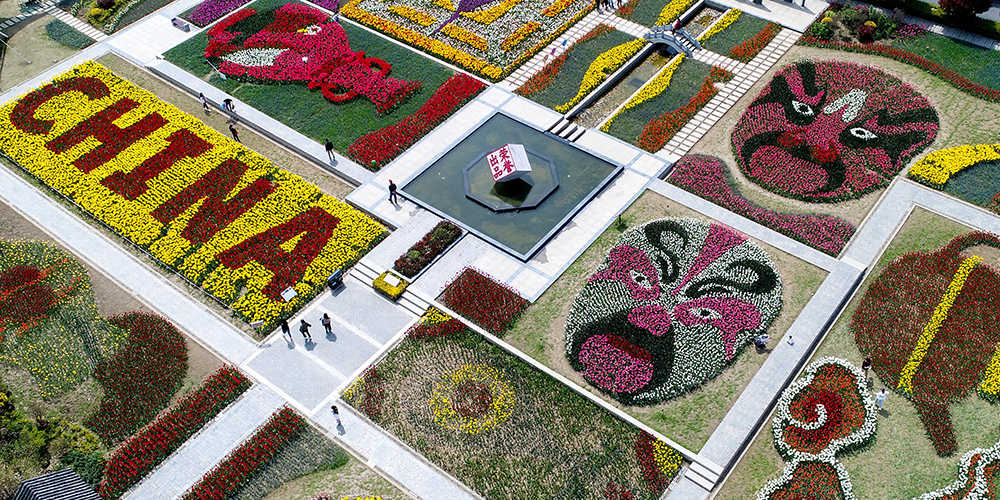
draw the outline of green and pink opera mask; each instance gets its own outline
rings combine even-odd
[[[733,150],[742,171],[754,182],[780,195],[812,202],[830,202],[859,197],[886,184],[905,167],[908,161],[933,141],[938,129],[938,116],[926,98],[910,86],[879,69],[841,61],[803,61],[786,67],[779,71],[744,112],[733,131]]]
[[[765,332],[782,308],[782,283],[766,252],[743,235],[723,225],[678,218],[655,220],[625,233],[575,299],[567,320],[566,352],[571,365],[592,384],[626,405],[655,404],[696,388],[734,362],[739,352],[756,336]]]

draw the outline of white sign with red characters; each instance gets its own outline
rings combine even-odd
[[[531,167],[523,145],[517,144],[507,144],[490,153],[486,156],[494,181],[499,182],[513,180],[531,172]]]

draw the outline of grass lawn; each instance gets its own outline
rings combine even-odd
[[[273,85],[244,84],[232,79],[222,81],[203,56],[209,39],[204,31],[164,54],[165,59],[169,61],[309,137],[320,142],[330,139],[337,151],[344,153],[358,137],[396,123],[415,112],[455,72],[420,54],[357,26],[352,22],[341,18],[341,25],[345,28],[352,51],[364,51],[367,57],[380,58],[393,66],[390,76],[404,80],[422,82],[420,89],[404,103],[385,115],[377,115],[374,103],[360,97],[344,103],[334,103],[323,97],[319,90],[309,90],[305,84]],[[261,0],[250,5],[259,12],[288,3],[284,0]]]
[[[757,35],[768,23],[768,21],[755,17],[743,11],[735,22],[710,38],[702,45],[705,49],[727,56],[732,48]]]
[[[943,187],[943,191],[951,195],[982,207],[988,207],[993,199],[1000,190],[1000,161],[985,161],[967,168],[950,177]]]
[[[619,228],[613,225],[599,237],[525,313],[505,336],[505,340],[534,358],[637,418],[682,445],[697,453],[767,357],[747,348],[730,367],[695,391],[661,404],[643,407],[625,407],[599,392],[570,366],[565,354],[565,321],[576,295],[626,228]],[[825,278],[826,272],[761,242],[756,241],[769,255],[782,278],[784,307],[768,331],[772,339],[779,339],[791,324]],[[671,216],[690,217],[703,220],[707,218],[655,193],[647,192],[625,211],[623,219],[627,226],[639,225],[655,219]]]
[[[103,393],[100,385],[88,375],[66,391],[45,399],[35,378],[28,370],[8,362],[22,357],[15,345],[6,342],[0,353],[5,360],[0,361],[0,384],[10,391],[10,401],[21,414],[36,422],[43,418],[50,426],[62,420],[79,425],[97,409]],[[6,466],[0,468],[0,496],[11,496],[21,480],[34,477],[46,471],[52,458],[56,464],[67,447],[55,439],[42,442],[40,453],[30,453],[7,440],[0,444]],[[150,312],[149,308],[109,278],[81,261],[84,279],[89,286],[92,297],[82,297],[96,305],[95,314],[104,317],[139,310]],[[180,388],[171,399],[171,404],[181,397],[222,366],[222,361],[191,338],[183,336],[188,353],[187,370],[183,377]],[[51,355],[55,350],[49,350],[30,365],[63,363],[70,357],[86,357],[85,350],[62,330],[54,333],[42,327],[22,335],[20,341],[61,348],[58,356]],[[45,231],[23,217],[6,204],[0,203],[0,231],[5,241],[24,240],[42,241],[63,249]],[[65,326],[66,320],[61,316],[57,318],[59,326]],[[51,372],[50,377],[65,374],[57,369]],[[108,449],[101,444],[96,451],[107,453]]]
[[[308,426],[292,440],[245,485],[229,498],[236,500],[308,500],[324,493],[338,499],[349,495],[353,498],[386,494],[385,499],[404,499],[404,495],[370,469],[353,458],[330,439],[312,426]]]
[[[954,456],[943,458],[936,454],[913,405],[895,393],[891,392],[879,421],[875,442],[868,450],[844,456],[842,460],[850,475],[857,499],[908,500],[952,483],[957,477],[957,465],[963,453],[975,447],[990,447],[1000,439],[1000,411],[973,393],[960,402],[950,406],[958,442],[958,451]],[[840,357],[860,366],[862,358],[848,326],[855,309],[874,276],[878,276],[887,264],[905,252],[938,250],[955,236],[972,231],[969,227],[921,208],[917,207],[906,221],[866,280],[813,356],[813,360],[826,356]],[[769,418],[754,442],[728,479],[716,498],[733,500],[751,498],[767,481],[780,475],[784,464],[774,447]],[[986,264],[1000,269],[1000,252],[993,248],[974,247],[965,252],[982,256]],[[872,390],[879,390],[884,384],[873,375]]]
[[[689,58],[685,58],[674,72],[669,87],[658,95],[630,109],[624,111],[614,117],[608,130],[609,134],[634,145],[638,145],[638,138],[648,124],[654,119],[669,111],[673,111],[688,103],[699,91],[701,85],[709,75],[711,66]]]
[[[574,45],[571,49],[557,75],[549,85],[541,91],[531,94],[528,98],[550,108],[554,108],[568,102],[576,96],[581,87],[585,74],[595,59],[603,53],[625,43],[635,40],[632,36],[620,31],[616,30]]]
[[[387,357],[345,392],[343,398],[413,448],[488,500],[540,498],[600,498],[610,481],[631,492],[634,500],[654,500],[660,496],[681,465],[681,455],[597,406],[559,382],[458,324],[459,330],[434,337],[430,326],[421,326],[406,337]],[[650,461],[656,449],[655,465]]]
[[[1000,89],[1000,52],[932,33],[927,33],[920,36],[909,37],[904,39],[892,39],[881,42],[910,52],[919,55],[956,72],[974,82],[993,89]]]
[[[2,68],[0,72],[0,91],[5,91],[42,73],[53,65],[75,54],[78,50],[67,47],[52,39],[46,32],[46,25],[55,18],[49,15],[39,15],[17,24],[4,32],[11,38],[6,41],[9,47],[5,51]],[[16,5],[15,0],[8,0],[12,3]]]
[[[270,491],[262,500],[309,500],[321,494],[328,494],[331,499],[379,497],[383,500],[407,500],[409,497],[371,469],[352,457],[344,465],[331,469],[323,468],[292,480]]]
[[[635,0],[636,6],[630,15],[619,15],[636,23],[648,27],[653,25],[657,20],[660,14],[666,5],[670,3],[670,0]]]

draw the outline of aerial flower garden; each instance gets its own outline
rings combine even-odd
[[[378,0],[352,0],[341,7],[342,14],[349,18],[492,81],[499,81],[569,28],[590,11],[594,5],[584,0],[445,0],[425,1],[403,0],[384,1]]]
[[[342,396],[344,400],[487,499],[513,499],[537,497],[658,499],[683,464],[684,458],[667,444],[621,420],[559,382],[477,334],[460,321],[432,308],[407,333],[406,338],[375,366],[369,368]]]
[[[743,235],[718,223],[707,224],[690,219],[666,218],[627,230],[577,296],[566,322],[566,355],[572,367],[583,374],[588,382],[625,405],[647,405],[669,400],[696,388],[732,364],[753,337],[765,332],[782,308],[782,282],[767,253]]]
[[[385,230],[379,224],[263,158],[93,62],[86,62],[2,108],[0,149],[39,180],[81,206],[86,211],[230,307],[247,322],[262,321],[266,328],[296,310],[324,286],[327,275],[354,262],[383,237]],[[87,151],[80,144],[101,144]],[[127,126],[113,122],[125,115]]]
[[[299,2],[282,0],[259,0],[221,19],[211,27],[165,53],[164,58],[198,77],[217,71],[226,78],[213,77],[208,81],[245,102],[317,141],[331,140],[337,150],[369,169],[377,170],[399,155],[485,88],[482,82],[464,73],[457,73],[352,24],[335,21],[326,12]]]

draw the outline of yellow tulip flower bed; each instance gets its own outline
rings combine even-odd
[[[325,285],[325,278],[333,271],[351,265],[383,237],[385,229],[375,221],[223,135],[92,61],[87,61],[0,108],[0,150],[28,172],[155,257],[231,307],[243,320],[263,322],[265,329],[302,306]]]
[[[341,9],[341,13],[346,17],[492,81],[500,81],[576,23],[593,8],[593,3],[587,0],[438,0],[428,1],[404,0],[350,0]],[[425,24],[428,19],[437,20],[433,25]]]

